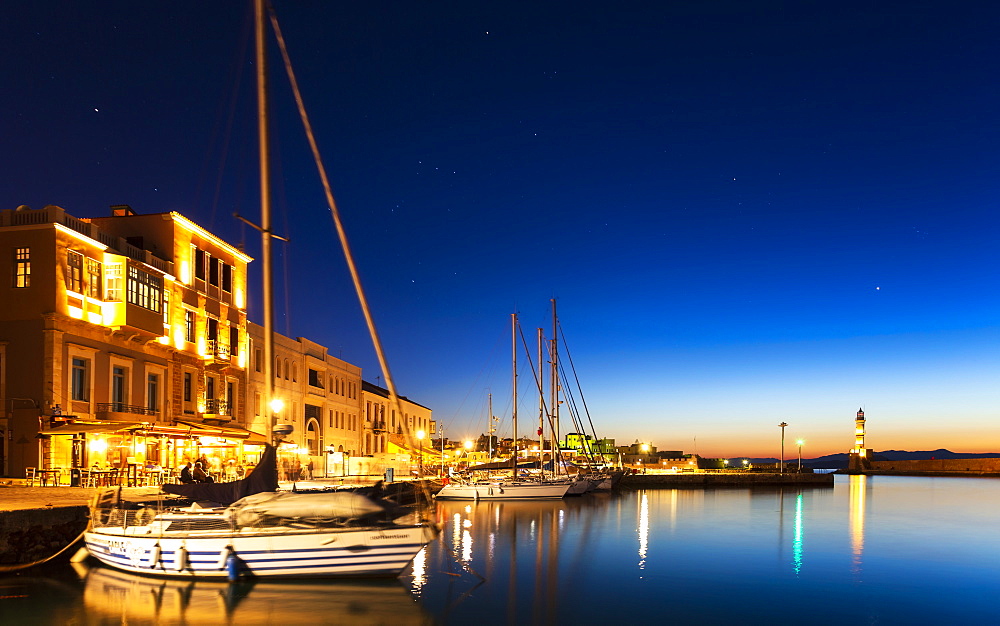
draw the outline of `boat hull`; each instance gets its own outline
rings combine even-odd
[[[393,577],[398,575],[436,534],[433,527],[425,525],[383,528],[302,530],[293,528],[271,529],[265,533],[243,532],[233,535],[220,534],[178,537],[133,534],[139,529],[132,527],[92,530],[85,533],[86,546],[91,555],[110,567],[141,574],[179,578],[231,579],[234,575],[273,578],[328,577]]]
[[[475,483],[471,484],[451,483],[445,486],[434,496],[438,499],[445,500],[557,500],[564,497],[570,487],[570,483],[513,483],[493,482],[491,483]]]

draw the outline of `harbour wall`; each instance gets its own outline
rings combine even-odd
[[[965,475],[988,476],[1000,476],[1000,458],[980,458],[978,459],[934,459],[887,461],[869,461],[861,473],[870,474],[931,475]]]
[[[60,506],[37,509],[21,509],[0,511],[0,565],[11,565],[29,563],[52,556],[77,538],[87,526],[88,518],[88,506]],[[71,556],[73,551],[67,551]]]
[[[671,473],[669,474],[637,474],[624,476],[620,486],[630,489],[676,488],[787,486],[832,486],[834,482],[834,474],[800,473]]]

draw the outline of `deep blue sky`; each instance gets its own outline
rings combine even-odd
[[[788,439],[807,438],[807,456],[848,450],[853,441],[853,413],[864,405],[873,448],[1000,450],[1000,336],[997,270],[1000,9],[983,2],[581,2],[313,2],[279,3],[277,10],[401,392],[432,408],[452,439],[484,431],[486,389],[493,390],[496,413],[509,416],[509,313],[519,310],[528,337],[548,321],[549,298],[555,299],[598,434],[709,455],[776,455],[780,421],[789,422]],[[128,203],[141,213],[177,210],[259,256],[259,237],[230,214],[259,215],[249,2],[20,2],[7,7],[0,31],[6,52],[1,72],[2,207],[59,205],[78,217],[107,214],[109,204]],[[280,66],[273,56],[276,225],[292,241],[279,257],[279,331],[319,341],[375,379],[378,372]],[[525,384],[522,415],[536,414]]]

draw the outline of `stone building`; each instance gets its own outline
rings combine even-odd
[[[176,212],[141,215],[122,204],[103,217],[76,218],[57,206],[0,211],[0,277],[0,331],[0,427],[4,434],[1,449],[4,476],[23,476],[26,468],[80,468],[97,466],[155,465],[169,469],[196,455],[210,455],[220,460],[237,455],[245,443],[263,443],[245,428],[247,413],[240,400],[246,387],[247,337],[246,329],[247,255]]]

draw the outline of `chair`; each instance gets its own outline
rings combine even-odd
[[[40,476],[38,475],[35,467],[29,467],[25,469],[26,475],[27,486],[34,486],[35,482],[40,480]]]

